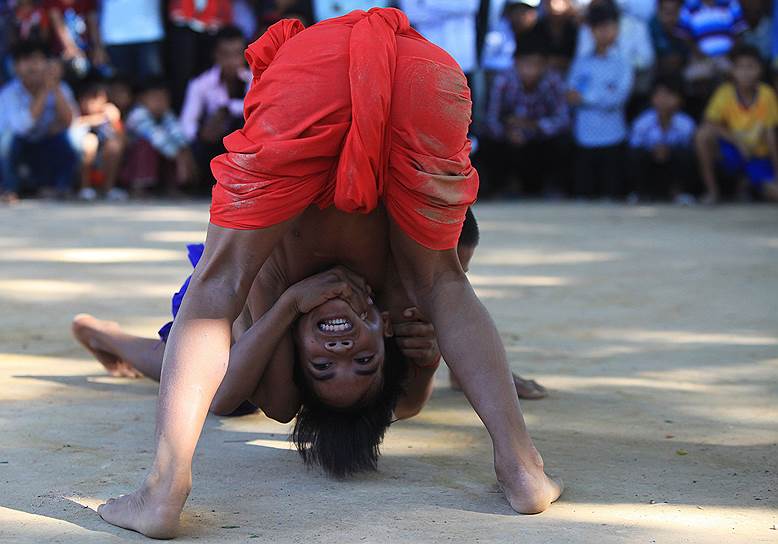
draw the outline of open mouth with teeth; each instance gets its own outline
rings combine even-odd
[[[351,331],[353,327],[352,323],[349,319],[342,317],[324,319],[318,322],[318,329],[323,332],[328,333],[338,333]]]

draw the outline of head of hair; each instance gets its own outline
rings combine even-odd
[[[684,93],[684,82],[682,77],[678,74],[664,74],[658,76],[654,81],[653,90],[655,91],[660,88],[662,88],[674,94],[682,97]]]
[[[387,429],[393,421],[393,413],[397,403],[404,390],[404,383],[408,369],[408,363],[393,338],[385,338],[385,357],[383,365],[381,390],[371,398],[362,400],[359,404],[343,409],[327,405],[316,396],[299,364],[294,364],[294,380],[301,393],[301,405],[290,437],[306,465],[311,466],[318,465],[331,475],[340,478],[364,471],[376,470],[382,440]]]
[[[516,39],[516,47],[514,53],[514,58],[518,58],[527,56],[536,55],[546,56],[547,52],[547,48],[541,37],[531,31],[530,31]]]
[[[463,224],[458,244],[473,247],[477,246],[480,240],[480,234],[479,227],[471,207],[468,207]]]
[[[50,52],[45,43],[35,40],[25,40],[19,42],[12,48],[11,55],[14,62],[30,57],[36,54],[40,54],[48,58]]]
[[[96,73],[91,73],[82,80],[78,81],[74,89],[76,97],[79,98],[91,96],[94,96],[106,90],[107,80]]]
[[[591,28],[606,23],[618,22],[619,18],[619,11],[615,4],[610,0],[598,0],[590,5],[586,15],[586,22]]]
[[[146,78],[140,81],[136,81],[133,87],[133,93],[137,95],[141,95],[148,92],[160,90],[169,91],[168,81],[163,76],[155,76],[153,77]]]
[[[221,43],[226,41],[239,40],[245,42],[245,37],[241,30],[236,26],[232,25],[228,25],[223,27],[215,34],[214,41],[214,47],[216,47]]]
[[[749,44],[738,44],[732,48],[729,54],[730,60],[735,63],[740,58],[747,57],[756,61],[760,64],[763,64],[763,59],[758,48]]]

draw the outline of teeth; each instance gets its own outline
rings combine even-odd
[[[319,329],[326,332],[340,332],[347,331],[352,329],[352,323],[348,320],[344,318],[336,318],[332,319],[328,319],[321,321],[318,325]]]

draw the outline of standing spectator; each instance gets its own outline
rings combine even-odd
[[[144,83],[137,96],[138,103],[128,116],[126,122],[126,128],[131,142],[128,148],[127,165],[123,175],[133,193],[137,196],[143,194],[147,189],[158,188],[161,182],[165,184],[164,189],[171,195],[177,194],[179,188],[192,182],[196,175],[195,163],[178,120],[171,108],[169,92],[165,81],[161,79],[152,79]]]
[[[576,175],[575,183],[577,196],[594,196],[596,180],[601,180],[604,192],[613,198],[623,193],[623,171],[624,145],[627,135],[625,116],[625,106],[630,94],[633,78],[630,63],[623,58],[618,48],[613,47],[619,35],[619,15],[615,7],[609,1],[590,5],[587,15],[587,20],[594,42],[594,49],[591,53],[578,56],[574,59],[568,79],[568,101],[575,108],[574,135],[577,146]]]
[[[641,98],[645,98],[650,89],[652,73],[655,59],[653,45],[651,39],[647,22],[628,13],[620,13],[618,27],[618,37],[615,43],[615,48],[623,59],[630,61],[634,78],[632,91],[639,93]],[[584,24],[580,30],[577,55],[591,56],[595,48],[595,41],[592,35],[592,30]],[[592,5],[608,3],[617,13],[619,9],[614,6],[611,0],[595,0]]]
[[[399,0],[399,6],[407,15],[411,23],[423,36],[449,53],[457,62],[470,81],[477,67],[476,38],[476,17],[480,4],[480,0]]]
[[[360,10],[367,11],[373,7],[389,7],[393,4],[388,0],[313,0],[313,11],[314,17],[317,22],[327,19],[344,15],[354,10]]]
[[[657,72],[661,74],[680,73],[684,66],[689,55],[688,42],[679,36],[678,27],[679,16],[683,0],[660,0],[656,16],[652,20],[650,24],[650,30],[657,63]]]
[[[67,69],[66,73],[69,79],[81,79],[87,76],[91,66],[102,67],[105,63],[106,59],[100,56],[100,51],[94,46],[100,43],[98,17],[96,0],[44,0],[43,5],[46,10],[52,29],[55,45],[64,60]]]
[[[718,200],[720,191],[716,170],[717,158],[726,173],[739,177],[740,191],[749,187],[769,200],[778,201],[778,185],[775,180],[778,169],[778,140],[775,135],[778,124],[778,98],[770,86],[760,81],[763,68],[759,51],[752,46],[742,45],[733,49],[731,55],[733,66],[732,74],[733,82],[721,85],[711,99],[705,113],[704,121],[696,137],[696,146],[700,167],[700,173],[707,190],[704,201],[710,205]]]
[[[565,153],[564,136],[569,127],[569,115],[566,101],[564,84],[557,72],[549,69],[542,41],[531,39],[518,41],[515,57],[515,67],[497,75],[492,88],[487,115],[487,123],[490,137],[499,143],[495,166],[497,171],[512,178],[514,183],[520,182],[523,189],[537,192],[541,190],[549,193],[550,183],[559,183]],[[488,189],[499,189],[504,186],[499,180],[497,186]],[[491,179],[495,180],[498,174],[492,174]]]
[[[692,57],[685,71],[685,78],[700,87],[696,94],[707,94],[711,85],[729,72],[730,66],[727,56],[737,39],[748,27],[744,19],[741,7],[738,0],[686,0],[679,16],[678,29],[681,35],[689,42],[692,53]]]
[[[105,84],[96,80],[84,82],[76,91],[80,113],[70,129],[70,136],[73,147],[81,154],[81,184],[78,196],[80,200],[93,201],[98,195],[95,185],[100,187],[106,199],[110,201],[122,201],[127,199],[127,193],[116,186],[124,145],[123,129],[120,110],[108,101]]]
[[[168,0],[168,14],[171,24],[168,43],[170,58],[172,97],[173,106],[178,111],[182,105],[188,82],[196,75],[207,69],[212,61],[213,37],[218,30],[232,23],[233,17],[232,4],[230,0]]]
[[[633,123],[630,136],[631,159],[630,164],[636,197],[642,199],[646,197],[657,199],[672,197],[679,203],[690,203],[694,200],[688,195],[689,183],[693,176],[694,157],[692,149],[695,130],[695,124],[690,116],[681,111],[683,96],[683,82],[679,76],[673,77],[668,76],[657,80],[654,86],[651,98],[652,107],[642,113]]]
[[[67,135],[67,130],[73,119],[76,107],[71,90],[61,81],[62,67],[59,61],[48,59],[45,45],[35,42],[19,42],[13,52],[15,78],[0,90],[0,162],[3,168],[1,196],[3,201],[10,202],[17,200],[20,186],[20,173],[26,169],[28,183],[34,184],[36,189],[55,190],[58,197],[65,197],[71,189],[76,160]]]
[[[579,30],[576,22],[574,10],[570,0],[542,0],[543,13],[537,24],[535,31],[545,45],[549,66],[563,74],[566,73],[575,54]]]
[[[95,58],[103,63],[109,61],[117,71],[126,76],[131,76],[140,80],[161,75],[162,69],[161,45],[164,35],[160,0],[101,0],[99,40],[95,44]]]
[[[189,83],[181,115],[181,127],[184,135],[193,148],[198,167],[202,171],[209,171],[210,160],[215,156],[224,152],[222,140],[225,136],[243,125],[243,101],[251,80],[251,73],[246,64],[244,57],[245,42],[241,30],[229,25],[218,32],[215,39],[215,65],[211,68]]]

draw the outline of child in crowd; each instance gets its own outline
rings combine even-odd
[[[598,179],[602,184],[601,191],[613,198],[623,194],[624,144],[627,137],[625,106],[630,94],[633,79],[631,65],[614,46],[619,32],[619,13],[610,2],[591,4],[587,16],[587,23],[590,27],[595,46],[591,53],[579,56],[573,62],[568,79],[568,100],[571,106],[575,107],[574,136],[577,146],[575,190],[578,197],[594,197]]]
[[[557,72],[548,69],[544,45],[540,40],[528,37],[517,42],[515,56],[515,67],[497,75],[491,90],[486,122],[490,136],[497,144],[497,170],[515,179],[514,184],[520,181],[523,189],[535,192],[541,190],[550,191],[550,183],[560,182],[560,167],[565,161],[560,159],[565,150],[564,137],[569,128],[570,122],[564,83]],[[504,186],[504,180],[500,181],[497,188]],[[519,172],[523,176],[518,180]]]
[[[115,186],[118,175],[124,147],[123,128],[119,109],[109,102],[105,85],[98,81],[87,81],[79,88],[77,96],[81,114],[75,121],[70,130],[73,146],[81,153],[81,187],[78,195],[80,199],[88,201],[96,200],[98,194],[94,186],[99,185],[108,201],[122,201],[127,199],[127,193]]]
[[[59,61],[48,59],[46,46],[38,42],[20,42],[14,47],[13,54],[15,78],[0,90],[0,163],[2,167],[2,181],[0,187],[0,200],[7,202],[17,201],[22,178],[35,189],[45,191],[55,190],[57,197],[66,197],[71,189],[76,162],[76,157],[66,133],[76,112],[76,105],[71,90],[61,81],[62,67]]]
[[[663,77],[656,81],[651,98],[652,107],[641,114],[633,123],[630,136],[632,177],[638,197],[665,198],[672,196],[677,203],[688,204],[693,203],[693,198],[686,191],[693,174],[693,155],[692,148],[695,129],[695,124],[691,117],[681,111],[683,81],[678,77]]]
[[[106,81],[106,86],[108,101],[116,106],[120,111],[122,119],[126,119],[134,103],[133,87],[130,80],[120,74],[115,74]]]
[[[43,5],[46,10],[52,29],[55,44],[66,64],[68,78],[79,79],[86,77],[91,67],[101,67],[105,64],[107,59],[94,56],[98,50],[92,46],[100,41],[97,4],[96,0],[44,0]]]
[[[650,30],[656,58],[656,72],[662,74],[677,73],[682,70],[690,53],[688,43],[679,35],[678,23],[683,0],[659,0],[657,13],[650,23]]]
[[[251,81],[251,73],[246,64],[244,56],[245,41],[241,30],[229,25],[218,32],[215,39],[215,65],[189,83],[181,115],[181,127],[186,138],[192,146],[199,169],[204,172],[209,171],[210,159],[225,152],[222,142],[224,136],[243,126],[243,100]],[[210,195],[210,183],[208,189]]]
[[[123,176],[131,189],[137,195],[142,194],[147,189],[158,186],[161,181],[165,183],[165,190],[172,195],[177,194],[177,189],[192,182],[196,176],[195,162],[178,119],[171,108],[171,101],[166,82],[161,79],[150,79],[140,88],[137,96],[138,102],[127,117],[126,128],[131,142],[128,149],[127,164]],[[172,170],[172,175],[166,175]]]
[[[703,123],[696,137],[696,148],[700,166],[700,173],[707,191],[703,202],[711,204],[718,200],[720,191],[716,170],[717,158],[725,172],[740,178],[739,189],[743,192],[749,187],[770,201],[778,201],[778,185],[775,180],[778,169],[778,140],[775,135],[778,124],[778,99],[774,90],[767,84],[760,81],[763,71],[763,66],[759,51],[752,46],[744,45],[733,49],[730,56],[733,64],[732,82],[721,85],[711,99],[706,110]]]
[[[730,67],[727,56],[737,39],[748,27],[738,0],[685,0],[678,22],[678,30],[681,36],[688,41],[693,55],[685,71],[686,79],[700,87],[704,93],[711,82],[715,82],[728,74]]]

